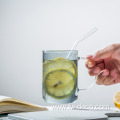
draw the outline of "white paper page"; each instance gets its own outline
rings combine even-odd
[[[11,98],[9,97],[0,95],[0,100],[6,99],[7,98]]]

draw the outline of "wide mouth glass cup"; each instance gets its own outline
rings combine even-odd
[[[78,89],[78,61],[80,58],[86,60],[86,58],[82,57],[78,57],[78,51],[76,50],[44,50],[46,51],[42,51],[43,55],[43,74],[42,79],[43,77],[42,84],[42,89],[43,99],[48,103],[60,104],[64,104],[71,103],[76,101],[78,97],[78,91],[90,89],[96,81],[98,75],[104,71],[101,71],[95,78],[91,85],[86,88],[80,89]]]
[[[43,97],[44,100],[49,103],[62,104],[71,103],[75,101],[76,101],[77,97],[77,89],[78,91],[77,84],[78,84],[77,77],[77,71],[78,55],[78,51],[76,50],[45,50],[47,51],[43,51],[43,85],[42,89]]]
[[[46,50],[41,52],[43,52],[43,62],[44,60],[52,60],[56,58],[59,58],[59,57],[66,58],[66,59],[70,59],[70,60],[77,59],[78,51],[77,50]],[[67,58],[68,56],[69,55],[69,58]],[[70,55],[69,54],[70,54]]]

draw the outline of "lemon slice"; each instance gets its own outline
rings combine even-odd
[[[73,73],[75,76],[76,79],[77,75],[77,68],[74,62],[66,59],[64,58],[57,58],[53,60],[49,60],[48,62],[48,60],[43,63],[43,73],[44,79],[46,75],[49,71],[61,68],[62,69],[66,69]]]
[[[64,59],[65,61],[65,58],[59,57],[58,57],[53,60],[59,60]]]
[[[118,93],[115,93],[113,100],[113,101],[117,108],[118,107],[120,110],[120,91],[116,92]]]
[[[58,99],[62,99],[72,95],[74,93],[76,86],[76,80],[73,74],[73,73],[70,72],[70,71],[63,69],[56,69],[58,70],[54,70],[48,73],[45,78],[44,81],[44,89],[47,94],[52,97]]]
[[[77,73],[77,68],[75,63],[73,61],[60,57],[53,59],[56,60],[66,60],[72,63],[74,67],[75,71],[75,77]]]

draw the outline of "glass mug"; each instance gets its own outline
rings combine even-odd
[[[85,89],[78,89],[78,79],[77,70],[78,60],[80,59],[78,56],[78,51],[76,50],[45,50],[47,51],[43,51],[43,84],[42,88],[43,98],[46,102],[50,103],[61,104],[71,103],[77,100],[78,92],[80,90],[87,90]],[[95,82],[95,81],[88,87],[89,89]]]

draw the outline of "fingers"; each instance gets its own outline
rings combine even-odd
[[[101,71],[102,70],[98,67],[94,67],[96,68],[91,69],[93,70],[89,69],[88,72],[91,76],[97,76],[96,84],[101,85],[108,85],[106,86],[111,85],[118,83],[120,83],[120,75],[118,76],[117,72],[113,71],[110,72],[110,74],[108,69],[104,69],[102,73],[100,73]]]
[[[115,84],[120,83],[120,75],[115,71],[114,70],[109,73],[110,72],[106,69],[105,71],[104,69],[104,72],[100,74],[97,78],[96,83],[99,85],[108,85],[106,86],[111,85]]]
[[[96,66],[102,68],[100,69],[104,69],[104,61],[102,60],[96,61],[92,60],[93,55],[90,55],[86,57],[87,60],[85,64],[88,69],[91,68],[92,68]]]
[[[118,83],[120,83],[120,77],[116,78],[109,85],[113,85]],[[118,80],[117,79],[118,79]],[[117,80],[117,81],[116,81]]]
[[[96,62],[89,59],[88,59],[85,64],[88,69],[91,68],[93,68],[95,66]]]
[[[111,57],[112,57],[112,55],[114,52],[116,45],[113,44],[109,46],[101,50],[100,49],[97,53],[96,51],[95,55],[91,58],[96,61],[104,59]]]
[[[119,46],[115,44],[111,44],[113,45],[110,45],[103,49],[96,52],[95,55],[91,55],[87,56],[87,58],[91,58],[92,60],[97,61],[101,60],[114,56],[113,52],[114,54],[116,50],[116,48],[117,50],[120,45]]]
[[[103,82],[103,85],[110,85],[115,79],[117,75],[116,73],[111,72],[105,79]]]
[[[114,80],[116,84],[119,83],[120,83],[120,76],[119,72],[116,76],[115,80]]]
[[[120,75],[118,74],[110,84],[109,82],[109,85],[113,85],[119,83],[120,83]]]
[[[120,55],[120,43],[119,45],[113,44],[95,53],[95,55],[90,55],[85,58],[89,59],[85,62],[87,63],[85,64],[88,69],[88,73],[92,76],[94,76],[98,75],[96,82],[99,85],[112,85],[118,83],[120,83],[120,73],[114,72],[116,71],[111,71],[112,70],[114,69],[110,69],[110,71],[109,70],[105,69],[106,65],[105,67],[105,62],[106,58],[111,58],[118,59]],[[104,72],[102,73],[99,72],[102,70],[104,70]],[[100,75],[97,74],[101,73],[100,74]]]
[[[98,75],[99,72],[100,74],[101,69],[98,67],[96,67],[92,69],[88,69],[88,72],[90,76],[94,76]]]
[[[100,71],[104,69],[104,63],[102,63],[96,64],[96,62],[91,60],[87,60],[85,64],[88,69],[88,71],[89,75],[94,76],[96,76]]]
[[[115,81],[113,81],[108,85],[112,85],[116,84]]]
[[[89,55],[85,58],[90,60],[96,62],[96,64],[103,62],[103,59],[96,61],[93,59],[93,55]]]
[[[117,60],[120,60],[120,43],[116,44],[115,43],[114,54],[112,55],[112,59],[113,58]]]
[[[102,70],[105,69],[105,66],[103,61],[102,63],[96,64],[96,67],[98,67]]]
[[[104,82],[106,78],[109,74],[109,72],[106,68],[102,73],[100,73],[97,77],[96,83],[99,85],[102,85]]]

